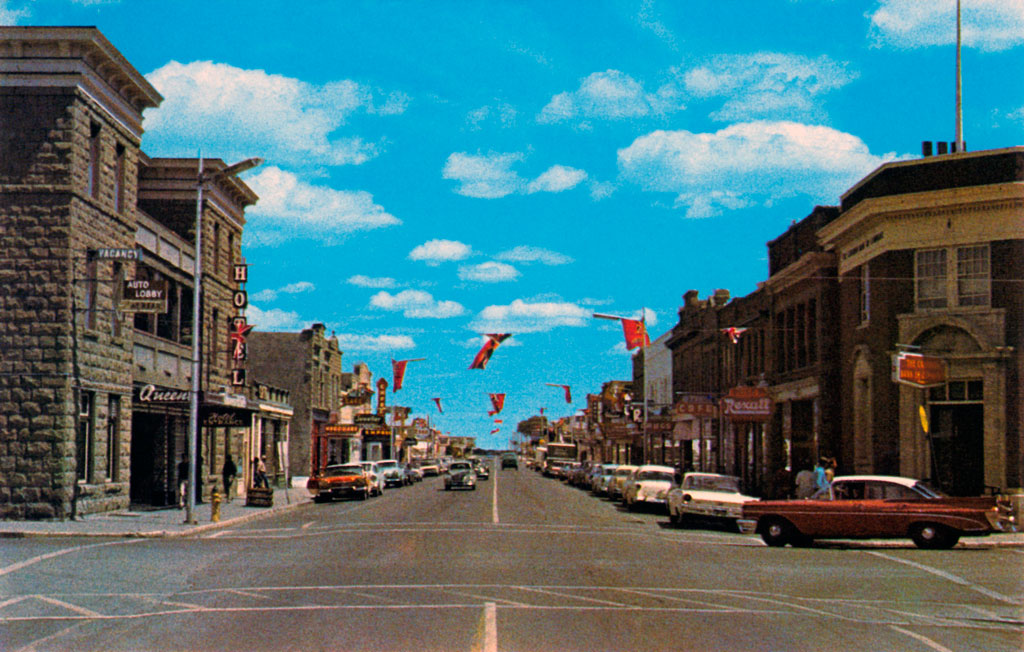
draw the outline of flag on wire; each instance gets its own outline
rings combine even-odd
[[[443,414],[443,411],[441,403],[441,398],[433,398],[432,400],[434,401],[436,405],[439,412],[439,413]]]
[[[567,403],[572,403],[570,387],[569,385],[554,384],[550,383],[546,383],[546,385],[554,387],[559,387],[563,389],[565,394],[565,399]]]
[[[624,332],[627,350],[631,350],[638,347],[644,348],[651,344],[649,336],[646,330],[646,325],[644,320],[638,320],[623,318],[621,320]]]
[[[489,432],[492,434],[492,435],[498,433],[500,430],[500,428],[496,428]]]
[[[483,346],[475,356],[469,368],[472,369],[485,369],[486,366],[492,354],[501,343],[511,336],[511,334],[486,334],[487,340]]]
[[[738,344],[741,335],[748,329],[744,328],[730,327],[728,328],[721,329],[721,333],[722,332],[729,336],[730,339],[733,344]]]
[[[505,393],[490,393],[489,395],[493,408],[494,409],[488,412],[489,416],[494,416],[502,411],[505,398]]]

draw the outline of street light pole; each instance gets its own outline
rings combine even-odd
[[[186,501],[186,523],[195,525],[195,491],[197,475],[196,453],[198,448],[200,376],[201,348],[200,335],[201,321],[201,290],[203,274],[202,263],[202,247],[204,191],[206,181],[220,177],[233,176],[262,164],[263,158],[249,158],[217,171],[208,178],[204,174],[204,160],[201,153],[198,158],[196,215],[195,224],[195,248],[193,258],[192,359],[188,448],[188,481]]]

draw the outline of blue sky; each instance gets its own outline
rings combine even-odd
[[[403,390],[388,397],[454,435],[476,436],[483,445],[504,446],[518,421],[545,409],[554,418],[572,413],[608,379],[629,379],[632,365],[617,323],[591,319],[593,311],[638,317],[644,307],[652,337],[671,329],[684,291],[728,288],[735,297],[749,293],[767,276],[766,244],[819,204],[835,204],[843,191],[886,160],[919,156],[921,140],[954,140],[954,0],[517,1],[491,2],[92,0],[0,0],[0,24],[96,26],[166,98],[160,109],[146,111],[143,147],[152,156],[264,157],[267,163],[243,177],[262,198],[249,212],[242,250],[250,266],[250,323],[263,330],[297,330],[319,321],[339,337],[345,370],[362,361],[390,380],[390,359],[427,358],[410,365]],[[1024,144],[1024,0],[964,0],[964,134],[971,151]],[[486,332],[511,332],[484,371],[467,369]],[[507,393],[502,431],[491,437],[489,392]],[[566,405],[562,390],[544,383],[571,385],[574,404]],[[439,415],[431,398],[440,396],[445,412]]]

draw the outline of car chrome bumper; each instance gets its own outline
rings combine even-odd
[[[736,522],[739,529],[742,534],[754,534],[756,530],[756,520],[751,519],[747,519],[739,518]]]

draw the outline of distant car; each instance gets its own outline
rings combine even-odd
[[[501,468],[503,469],[510,468],[514,469],[518,469],[518,460],[515,454],[504,454],[501,458]]]
[[[611,500],[618,500],[622,497],[626,484],[629,480],[631,475],[638,467],[634,465],[619,465],[613,472],[608,484],[606,494]]]
[[[591,491],[597,496],[607,495],[608,491],[608,486],[613,476],[613,472],[620,465],[612,463],[606,463],[598,466],[595,470],[591,480]]]
[[[684,474],[680,487],[672,488],[667,494],[667,498],[670,521],[674,525],[682,525],[692,517],[707,518],[735,523],[741,518],[744,503],[757,500],[757,498],[741,494],[739,477],[711,473],[692,472]]]
[[[407,477],[405,469],[397,460],[391,459],[381,460],[376,463],[379,471],[382,473],[385,487],[400,487],[411,484],[411,480]]]
[[[994,532],[1014,531],[1015,526],[1011,505],[1001,497],[946,497],[918,480],[895,476],[837,476],[826,495],[813,499],[758,501],[744,504],[742,524],[753,527],[768,546],[808,545],[815,539],[897,538],[908,537],[921,549],[944,549],[953,547],[962,536],[984,536]]]
[[[674,484],[675,478],[675,471],[673,467],[658,465],[641,465],[625,484],[623,491],[623,501],[628,510],[633,510],[642,504],[653,506],[665,507],[666,502],[666,494]]]
[[[467,488],[473,490],[476,488],[476,475],[471,462],[466,460],[453,460],[449,465],[444,477],[444,482],[445,490],[450,490],[460,488]]]
[[[487,461],[480,459],[476,459],[474,462],[474,469],[478,480],[485,480],[489,479],[490,473]]]
[[[313,474],[307,482],[307,489],[313,498],[314,502],[325,502],[340,498],[354,497],[363,501],[371,491],[371,481],[359,463],[329,465],[321,472]]]
[[[441,472],[440,462],[436,459],[432,458],[427,458],[420,461],[419,467],[422,472],[424,477],[429,476],[438,476]]]
[[[371,481],[371,496],[379,496],[383,494],[385,487],[384,477],[376,462],[364,461],[359,464],[361,464],[365,473],[367,474]]]
[[[405,466],[407,476],[409,477],[412,482],[417,482],[422,481],[424,476],[421,468],[415,463],[407,463]]]

